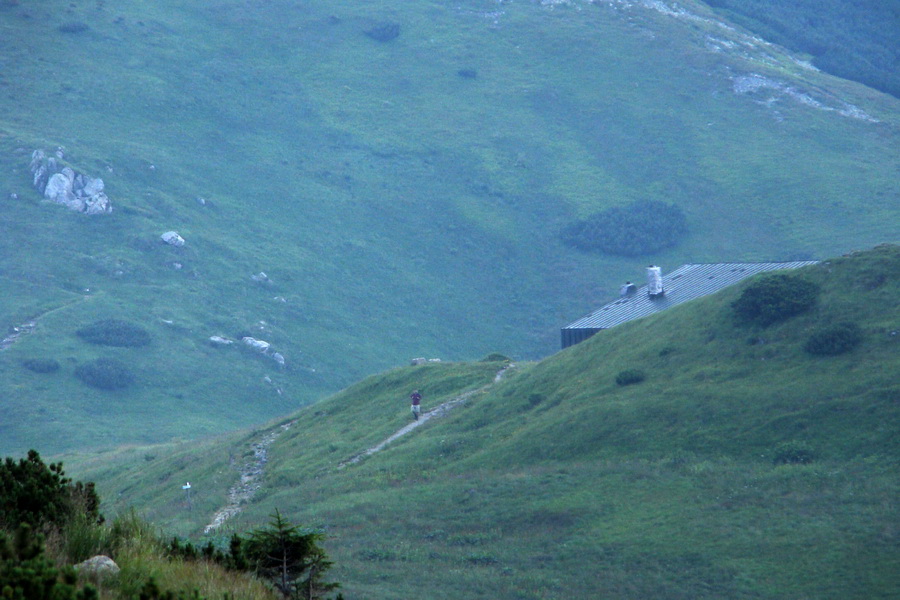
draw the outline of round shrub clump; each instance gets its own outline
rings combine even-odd
[[[806,312],[815,306],[820,291],[817,285],[799,276],[780,273],[762,276],[745,288],[740,297],[731,305],[737,319],[741,322],[766,326]]]
[[[54,359],[31,358],[22,360],[22,366],[27,369],[36,373],[41,373],[43,374],[57,372],[60,368],[60,363]]]
[[[863,331],[856,323],[844,322],[819,329],[812,334],[804,346],[805,351],[812,355],[827,356],[838,355],[850,351],[860,344],[863,338]]]
[[[500,353],[492,353],[482,358],[480,362],[510,362],[511,360],[510,358]]]
[[[643,371],[635,369],[630,369],[628,370],[624,370],[618,373],[615,380],[618,385],[623,386],[639,383],[645,380],[645,374]]]
[[[654,200],[637,201],[625,206],[613,207],[570,225],[560,235],[564,242],[582,250],[593,251],[622,256],[638,256],[650,254],[677,244],[687,232],[687,220],[682,210],[677,206]]]
[[[115,319],[104,319],[90,324],[77,330],[76,335],[88,342],[93,344],[120,347],[138,347],[148,345],[151,339],[149,333],[138,325],[127,321]]]
[[[107,358],[101,358],[78,366],[75,371],[75,375],[84,383],[95,388],[107,390],[114,390],[126,388],[134,382],[134,376],[124,363],[115,359]]]
[[[800,441],[790,441],[779,444],[776,448],[773,459],[773,463],[777,465],[782,464],[806,464],[810,463],[816,458],[815,454],[808,444]]]

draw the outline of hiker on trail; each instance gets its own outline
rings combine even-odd
[[[420,411],[420,405],[422,397],[418,389],[414,390],[410,396],[412,404],[411,409],[414,419],[417,420],[419,419]]]

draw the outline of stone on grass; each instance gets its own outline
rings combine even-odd
[[[100,576],[113,575],[117,574],[120,570],[119,566],[109,557],[104,555],[98,555],[80,563],[75,566],[76,570]]]
[[[241,342],[253,349],[262,353],[267,353],[271,345],[270,343],[262,340],[247,336],[242,338]]]
[[[185,241],[177,232],[173,231],[169,231],[164,233],[160,236],[162,241],[169,245],[176,247],[181,247],[185,245]]]

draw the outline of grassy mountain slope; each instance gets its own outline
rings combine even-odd
[[[268,419],[416,356],[472,360],[496,349],[523,360],[543,357],[558,347],[558,329],[635,275],[637,260],[581,253],[559,241],[559,232],[577,219],[637,200],[653,199],[675,204],[687,214],[689,234],[678,247],[639,259],[671,268],[683,262],[825,256],[898,238],[898,100],[805,68],[782,50],[724,27],[705,6],[690,1],[668,12],[663,4],[619,3],[370,2],[337,7],[327,2],[212,3],[154,2],[81,3],[50,0],[40,3],[0,2],[0,191],[0,328],[36,321],[34,331],[0,354],[0,450],[21,451],[41,439],[49,451],[192,438]],[[30,185],[29,156],[33,148],[57,149],[79,170],[105,179],[114,214],[89,219],[41,201]],[[125,350],[87,345],[74,330],[104,317],[125,319],[144,327],[154,339],[148,347]],[[97,392],[74,379],[75,368],[95,358],[117,358],[130,366],[137,382],[125,391]],[[266,339],[286,358],[286,369],[251,353],[208,346],[210,335]],[[56,359],[62,366],[56,374],[35,374],[20,367],[29,358]],[[382,43],[364,33],[385,22],[399,24],[399,37]],[[160,244],[159,234],[180,231],[188,245],[179,250]],[[263,285],[249,278],[262,270],[271,280]]]
[[[798,272],[823,290],[813,311],[766,328],[736,324],[731,304],[751,282],[608,331],[533,365],[523,365],[491,384],[498,363],[443,364],[401,368],[375,376],[264,429],[203,444],[75,457],[66,464],[81,477],[98,478],[109,511],[133,504],[161,526],[197,537],[236,480],[250,444],[274,430],[282,433],[270,443],[260,489],[240,514],[211,536],[224,542],[228,530],[260,523],[276,508],[299,522],[325,527],[331,537],[328,545],[349,598],[597,598],[890,598],[900,584],[896,510],[900,373],[900,247],[881,246],[873,250],[830,260]],[[379,452],[341,468],[341,463],[390,435],[409,420],[405,397],[413,386],[423,389],[427,410],[464,391],[483,388],[469,402],[409,433]],[[857,323],[865,333],[862,344],[847,354],[816,358],[802,349],[817,329],[843,320]],[[637,367],[648,375],[642,384],[616,385],[616,373]],[[197,493],[190,511],[180,488],[181,480],[191,480]],[[804,464],[779,461],[788,452],[805,452],[812,460]]]
[[[867,0],[855,3],[798,1],[787,4],[768,0],[754,0],[738,2],[731,0],[706,0],[706,3],[718,9],[732,21],[746,27],[767,40],[810,55],[815,66],[835,75],[862,83],[895,96],[900,96],[900,75],[895,71],[900,55],[900,3],[895,0]]]

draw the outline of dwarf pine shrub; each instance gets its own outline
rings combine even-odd
[[[824,356],[838,355],[850,351],[860,344],[863,338],[863,331],[856,323],[844,322],[817,329],[808,339],[804,347],[806,352],[813,355]]]
[[[731,305],[737,320],[743,323],[767,326],[806,312],[815,306],[819,293],[819,286],[797,275],[778,273],[763,276],[746,287],[739,298]]]
[[[22,360],[21,364],[25,368],[36,373],[46,374],[55,372],[60,369],[60,363],[54,359],[32,358]]]
[[[85,384],[92,387],[105,390],[114,390],[126,388],[134,382],[134,376],[123,362],[111,358],[100,358],[78,366],[75,371],[75,375]]]
[[[677,206],[658,201],[648,200],[635,202],[625,206],[614,207],[572,224],[563,230],[561,237],[564,242],[582,250],[593,251],[622,256],[639,256],[649,254],[676,245],[687,232],[687,220],[682,210]]]
[[[816,457],[814,452],[810,446],[804,442],[795,440],[781,443],[775,449],[773,459],[773,463],[777,465],[782,464],[807,464],[812,462]]]
[[[627,369],[629,370],[624,370],[618,373],[615,380],[618,385],[622,386],[640,383],[646,379],[645,374],[643,371],[636,369]]]
[[[73,482],[65,476],[61,463],[45,464],[36,450],[30,450],[26,457],[17,461],[8,456],[0,465],[0,527],[17,527],[21,522],[35,528],[45,525],[65,526],[77,515],[83,515],[94,523],[102,520],[99,510],[100,501],[92,483]]]
[[[107,319],[94,322],[77,330],[75,335],[92,344],[121,347],[141,347],[149,344],[151,340],[150,335],[147,331],[138,325],[127,321],[116,319]]]

